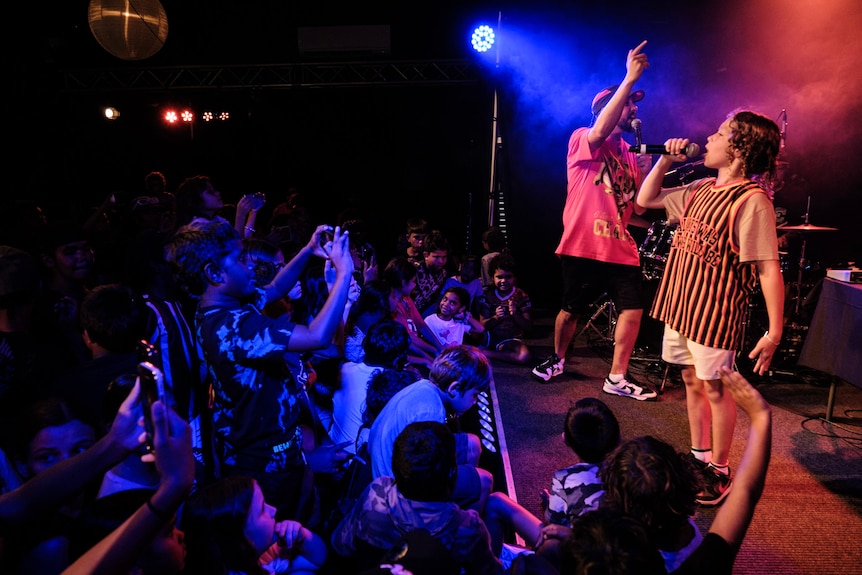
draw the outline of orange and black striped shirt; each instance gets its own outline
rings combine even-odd
[[[699,183],[692,191],[672,242],[665,271],[658,289],[650,314],[694,342],[719,349],[735,350],[740,349],[746,309],[750,295],[756,285],[755,266],[740,261],[740,251],[733,238],[734,222],[744,202],[755,194],[767,192],[755,183],[748,181],[716,188],[714,178],[707,178]]]

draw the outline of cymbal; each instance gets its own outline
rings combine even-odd
[[[802,225],[790,226],[780,226],[775,229],[778,231],[835,231],[839,228],[832,227],[828,227],[816,226],[809,224],[800,224]]]

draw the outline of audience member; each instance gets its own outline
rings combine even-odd
[[[424,318],[430,330],[443,345],[458,344],[465,343],[465,334],[471,334],[478,339],[485,335],[485,326],[473,316],[470,310],[470,296],[465,288],[458,286],[453,286],[445,289],[439,304],[437,312],[430,314]]]
[[[184,532],[187,551],[185,574],[190,575],[212,575],[218,573],[241,575],[254,575],[270,573],[289,574],[315,573],[325,564],[328,550],[325,541],[299,522],[289,520],[277,521],[276,508],[267,502],[259,484],[252,477],[236,475],[220,479],[196,491],[183,506],[181,526]]]
[[[359,433],[362,428],[362,411],[370,377],[378,370],[384,368],[403,368],[407,358],[410,341],[406,328],[396,320],[384,319],[371,326],[363,344],[365,353],[363,362],[344,362],[341,366],[340,381],[333,395],[333,405],[332,424],[328,435],[335,444],[346,443],[345,451],[355,454],[357,445],[364,444],[368,437],[360,437]]]
[[[194,476],[194,459],[191,452],[191,429],[183,419],[161,401],[155,401],[151,407],[154,429],[153,438],[154,450],[142,457],[154,462],[161,476],[159,487],[127,520],[86,552],[64,571],[63,575],[82,575],[96,573],[127,573],[146,552],[146,548],[158,542],[153,540],[175,522],[176,511],[185,500],[192,488]],[[175,540],[170,542],[170,547],[179,554]],[[137,402],[138,393],[134,389],[130,398]],[[164,559],[164,557],[154,557],[150,559]],[[160,555],[166,551],[161,548]]]
[[[213,423],[223,475],[249,475],[256,479],[270,502],[276,505],[279,518],[311,519],[315,504],[313,472],[302,451],[301,412],[296,383],[284,360],[285,352],[304,352],[329,346],[341,321],[353,272],[347,236],[337,227],[330,241],[324,241],[324,234],[332,230],[327,226],[319,226],[308,244],[296,254],[265,289],[256,288],[237,233],[227,223],[215,221],[179,229],[169,248],[168,257],[192,292],[201,296],[195,324],[214,382]],[[283,297],[293,287],[312,256],[326,257],[335,271],[335,279],[326,301],[309,325],[298,324],[288,319],[266,317],[261,311],[267,303]]]
[[[531,359],[531,351],[522,338],[532,330],[533,323],[530,297],[517,284],[514,257],[504,252],[492,259],[489,267],[494,285],[485,287],[482,294],[475,304],[476,312],[488,335],[484,344],[480,346],[487,357],[517,364],[525,364]]]
[[[479,394],[489,388],[492,376],[491,367],[487,359],[475,348],[463,345],[446,347],[431,365],[429,380],[419,380],[400,391],[389,400],[372,424],[368,443],[374,477],[387,476],[392,477],[392,452],[396,437],[409,424],[416,421],[435,421],[446,424],[450,415],[456,418],[475,405]],[[472,434],[460,432],[456,434],[459,469],[457,482],[452,500],[464,507],[482,511],[493,482],[493,476],[486,470],[478,467],[482,448],[478,437]]]
[[[480,260],[481,270],[481,280],[483,287],[494,285],[493,274],[490,264],[495,257],[508,250],[507,245],[507,239],[502,229],[495,226],[491,226],[484,231],[482,235],[482,244],[485,251]]]
[[[209,176],[198,175],[184,179],[177,189],[177,223],[180,227],[197,220],[212,220],[217,218],[226,221],[221,215],[227,207],[222,198],[220,193],[214,186]],[[258,212],[266,201],[262,193],[244,195],[235,206],[235,216],[231,218],[234,227],[242,238],[252,237],[256,231],[254,227]]]
[[[441,294],[450,287],[456,286],[465,288],[469,295],[471,304],[468,309],[472,309],[472,303],[482,294],[483,286],[480,274],[480,259],[474,255],[466,255],[458,258],[457,269],[457,273],[451,276],[445,281],[441,290]]]
[[[638,518],[601,508],[580,516],[574,523],[568,537],[562,542],[561,574],[574,575],[590,575],[598,572],[604,575],[663,575],[667,573],[662,557],[651,538],[651,534],[647,528]]]
[[[398,248],[396,253],[396,257],[401,256],[406,257],[411,263],[420,264],[424,259],[424,246],[426,238],[431,229],[427,220],[421,217],[410,217],[406,222],[406,230],[405,235],[401,237]]]
[[[703,480],[702,474],[688,455],[679,453],[666,442],[651,436],[640,436],[624,442],[607,457],[600,471],[605,490],[600,507],[615,509],[621,514],[638,518],[645,526],[664,559],[667,571],[672,573],[701,544],[703,537],[693,519],[697,506],[696,497]]]
[[[121,405],[108,433],[83,452],[69,458],[43,470],[15,489],[0,495],[0,544],[13,532],[33,522],[41,523],[45,515],[53,511],[71,498],[81,493],[90,485],[101,480],[103,474],[122,459],[140,447],[142,440],[141,412],[139,397],[139,386],[136,382],[129,395]]]
[[[96,425],[76,406],[55,397],[51,397],[20,407],[17,422],[17,443],[12,454],[18,472],[25,483],[51,467],[85,451],[95,443],[97,438]],[[4,552],[0,558],[0,572],[12,574],[57,574],[69,564],[68,547],[68,537],[75,518],[86,502],[94,497],[94,485],[89,485],[90,489],[64,501],[35,522],[20,524],[20,528],[9,531],[4,544]]]
[[[619,445],[620,439],[619,423],[613,413],[604,402],[596,398],[586,397],[577,401],[569,408],[564,422],[563,439],[565,443],[571,450],[576,460],[574,464],[554,472],[550,491],[543,492],[543,504],[546,522],[570,526],[574,518],[599,506],[604,487],[599,475],[599,468],[605,457]]]
[[[462,467],[456,463],[456,437],[443,422],[428,420],[414,420],[399,431],[390,451],[392,474],[375,477],[348,514],[336,528],[332,536],[332,549],[340,555],[350,557],[352,564],[363,570],[379,563],[384,553],[398,543],[403,536],[415,529],[425,529],[447,549],[466,574],[502,574],[502,565],[491,551],[488,532],[477,511],[459,507],[453,496]],[[423,384],[416,382],[407,389]],[[379,416],[385,417],[386,408]]]
[[[135,374],[138,361],[137,344],[144,336],[145,314],[142,302],[128,287],[120,284],[108,284],[94,287],[85,297],[81,304],[80,317],[83,339],[90,352],[92,359],[60,372],[53,382],[53,393],[76,403],[86,410],[88,417],[92,422],[100,420],[108,385],[113,379],[124,374]],[[173,405],[172,392],[169,398]]]
[[[417,271],[416,267],[403,257],[395,257],[389,262],[384,270],[383,277],[391,287],[390,304],[392,311],[392,317],[401,323],[407,328],[411,338],[410,355],[409,362],[414,365],[428,367],[443,346],[428,327],[413,300],[411,295],[415,288]]]
[[[422,261],[414,264],[417,268],[416,286],[411,295],[417,308],[423,317],[435,311],[440,297],[441,290],[448,277],[447,265],[449,254],[449,242],[442,232],[435,230],[426,236]]]
[[[79,307],[85,296],[92,287],[95,259],[91,244],[81,225],[67,220],[49,221],[40,237],[39,248],[40,261],[45,274],[41,289],[34,304],[32,314],[32,331],[51,351],[57,369],[67,368],[91,358],[81,336]]]
[[[357,300],[350,310],[345,328],[344,357],[345,361],[360,363],[364,360],[364,338],[371,326],[384,318],[391,318],[392,314],[390,303],[391,288],[385,280],[379,279],[367,282],[362,288]]]

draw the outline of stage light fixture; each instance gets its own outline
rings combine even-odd
[[[194,118],[194,114],[190,109],[186,109],[182,111],[181,116],[183,122],[185,123],[189,123],[193,122]]]
[[[113,107],[107,107],[103,109],[103,113],[106,119],[111,120],[116,120],[120,115],[120,111]]]
[[[212,111],[204,111],[201,116],[203,120],[203,121],[208,122],[213,121],[214,117],[214,115]]]
[[[471,38],[471,44],[474,50],[481,53],[487,52],[495,44],[495,34],[493,28],[487,25],[480,25],[473,30]]]
[[[226,121],[230,119],[230,115],[228,111],[224,111],[219,114],[219,120],[224,121]]]
[[[176,111],[171,109],[166,111],[164,115],[164,120],[170,124],[176,124],[179,120],[179,116]]]

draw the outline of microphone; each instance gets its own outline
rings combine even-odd
[[[631,121],[631,126],[634,132],[635,137],[636,141],[636,145],[639,149],[643,144],[642,139],[642,120],[636,118]]]
[[[670,155],[670,152],[667,151],[664,145],[644,144],[631,146],[628,151],[642,154],[651,154]],[[691,158],[696,157],[700,152],[700,148],[698,144],[690,142],[682,152],[688,157]]]

